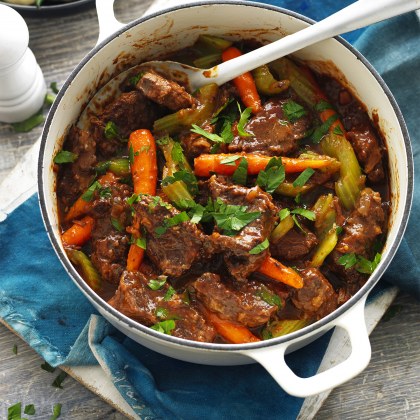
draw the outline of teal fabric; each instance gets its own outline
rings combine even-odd
[[[304,400],[286,395],[263,368],[257,364],[233,367],[216,367],[196,365],[171,359],[144,348],[121,334],[100,317],[65,272],[52,249],[42,222],[36,196],[33,196],[10,215],[0,226],[0,318],[27,341],[34,349],[52,365],[91,365],[100,362],[123,396],[142,418],[157,419],[295,419]],[[360,50],[381,74],[395,96],[403,112],[411,136],[416,168],[419,164],[420,134],[416,126],[418,122],[417,100],[420,96],[420,26],[416,15],[411,13],[347,35],[348,39]],[[420,249],[416,239],[420,234],[415,218],[411,217],[405,238],[394,260],[381,281],[383,285],[388,281],[420,298],[420,275],[419,271]],[[288,362],[299,376],[311,376],[316,372],[330,336],[326,335],[314,343],[288,356]],[[327,0],[271,1],[264,2],[292,9],[315,19],[319,19],[352,2]],[[415,195],[412,214],[416,214],[419,209],[419,197]]]

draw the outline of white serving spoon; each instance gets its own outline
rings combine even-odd
[[[209,83],[215,83],[221,85],[244,73],[308,46],[329,38],[420,8],[420,0],[359,0],[330,16],[304,29],[261,47],[239,57],[215,66],[209,69],[201,69],[172,61],[151,61],[140,64],[122,72],[112,79],[98,91],[80,116],[77,124],[79,128],[88,128],[90,115],[100,113],[102,104],[112,95],[117,95],[119,91],[119,84],[130,74],[147,69],[153,69],[173,80],[180,82],[191,92]]]
[[[143,68],[152,68],[164,74],[169,78],[183,81],[191,92],[209,83],[215,83],[219,86],[246,72],[273,61],[308,46],[332,37],[373,24],[392,17],[420,8],[420,0],[359,0],[354,3],[322,20],[304,29],[261,47],[239,57],[207,69],[200,69],[172,61],[151,61],[143,64]]]

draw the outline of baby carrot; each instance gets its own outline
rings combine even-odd
[[[77,246],[81,246],[90,239],[92,229],[94,222],[94,218],[87,216],[82,219],[78,221],[75,221],[73,225],[67,230],[62,234],[62,241],[64,245],[70,246],[72,245]]]
[[[130,161],[134,190],[135,194],[147,194],[156,195],[157,173],[156,145],[152,134],[149,130],[141,129],[131,133],[128,143]],[[130,247],[127,260],[127,271],[138,271],[144,256],[144,249],[133,243]],[[139,232],[140,226],[135,217],[133,224],[134,230]],[[137,240],[140,236],[140,233],[135,234]]]
[[[197,176],[208,177],[213,173],[224,175],[232,175],[241,161],[243,156],[248,162],[248,175],[256,175],[265,168],[272,157],[268,156],[241,153],[239,154],[203,154],[194,159],[194,171]],[[281,157],[284,168],[286,173],[295,173],[304,171],[307,168],[318,169],[327,167],[330,165],[339,163],[334,159],[327,156],[319,156],[319,157],[311,159]]]
[[[258,271],[260,273],[265,275],[270,278],[296,288],[303,288],[303,279],[296,271],[289,267],[285,266],[275,259],[271,257],[267,257],[263,262]]]
[[[254,114],[258,113],[262,109],[261,100],[257,91],[256,85],[253,77],[250,72],[247,72],[233,79],[233,82],[238,90],[240,96],[242,101],[246,107],[251,107]],[[235,47],[230,47],[222,52],[222,60],[225,62],[242,55],[241,51]]]

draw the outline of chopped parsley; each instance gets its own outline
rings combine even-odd
[[[122,232],[124,231],[124,227],[121,223],[117,218],[111,217],[111,223],[112,225],[117,231]]]
[[[169,313],[169,311],[165,308],[161,307],[157,307],[159,308],[156,308],[155,313],[156,316],[161,319],[166,319],[168,317]]]
[[[222,138],[224,143],[229,144],[233,141],[234,137],[232,130],[232,122],[227,119],[225,119],[222,126],[220,133],[220,135]]]
[[[97,181],[94,181],[90,186],[83,194],[81,197],[83,201],[90,202],[93,200],[95,191],[100,189],[102,188],[101,184]]]
[[[326,110],[333,109],[332,105],[328,102],[325,100],[320,100],[319,102],[315,104],[314,109],[316,112],[320,113]]]
[[[281,222],[283,220],[290,215],[290,210],[287,208],[283,208],[279,213],[279,218]]]
[[[233,166],[237,165],[235,163],[239,158],[240,160],[241,156],[235,155],[231,156],[229,156],[224,159],[220,161],[220,163],[226,165]]]
[[[109,187],[99,188],[99,197],[102,198],[109,198],[112,196],[111,189]]]
[[[150,279],[148,282],[148,287],[154,291],[159,290],[163,287],[167,280],[167,276],[162,275],[155,279]]]
[[[181,170],[173,173],[173,175],[165,177],[161,182],[162,187],[172,184],[178,181],[184,182],[188,190],[192,195],[196,195],[198,192],[198,186],[197,179],[193,173],[188,170]]]
[[[51,89],[53,93],[57,94],[59,91],[59,89],[57,85],[57,82],[51,82],[50,85],[50,89]]]
[[[290,213],[295,214],[297,214],[309,220],[314,221],[315,221],[316,216],[314,212],[303,208],[295,208],[297,209],[293,209]]]
[[[58,403],[53,406],[53,414],[50,418],[49,420],[56,420],[59,416],[60,418],[61,412],[62,404]]]
[[[43,123],[44,121],[44,117],[41,110],[39,112],[25,120],[20,122],[13,123],[11,124],[15,132],[28,132],[30,131],[37,126]]]
[[[279,309],[283,307],[281,298],[277,295],[271,292],[267,287],[263,286],[261,286],[259,290],[257,292],[257,296],[259,297],[267,303],[272,306],[278,306]]]
[[[45,363],[41,364],[41,368],[46,371],[51,373],[55,371],[56,368],[52,367],[48,362],[43,362]]]
[[[338,125],[336,125],[333,130],[333,133],[337,135],[342,135],[340,136],[344,135],[344,134],[340,126]]]
[[[269,241],[267,237],[264,241],[257,245],[249,251],[249,254],[254,255],[259,254],[265,250],[269,247]]]
[[[173,328],[174,330],[176,325],[174,320],[163,320],[165,321],[161,321],[150,327],[152,329],[159,332],[169,335],[171,335]]]
[[[345,269],[349,269],[353,267],[359,272],[365,274],[371,274],[375,270],[379,263],[381,259],[381,254],[377,252],[372,262],[362,256],[358,255],[354,253],[350,253],[342,255],[338,260],[338,263],[344,266]]]
[[[143,237],[137,237],[132,236],[130,242],[132,244],[134,244],[140,248],[146,250],[147,248],[147,244],[146,239],[143,235]]]
[[[285,171],[284,167],[280,158],[272,157],[268,163],[265,169],[259,172],[256,183],[268,193],[272,194],[283,181],[284,183],[285,175]]]
[[[169,286],[164,296],[164,301],[169,301],[176,293],[175,289],[171,286]]]
[[[252,112],[252,108],[250,107],[247,108],[243,111],[242,112],[239,104],[238,102],[238,108],[240,113],[240,117],[238,122],[237,127],[238,134],[242,137],[249,137],[255,134],[252,133],[245,130],[245,126],[248,122],[250,116]]]
[[[242,158],[238,166],[232,176],[232,178],[233,182],[237,184],[246,185],[247,181],[248,161],[244,158]]]
[[[292,100],[289,100],[282,105],[282,109],[286,118],[292,123],[293,123],[304,116],[308,114],[306,110],[303,106]]]
[[[24,410],[24,414],[30,415],[34,415],[36,413],[35,406],[33,404],[29,404],[25,406]]]
[[[18,353],[18,348],[16,344],[13,345],[13,351],[12,349],[13,353],[13,354],[17,355]]]
[[[21,414],[22,406],[21,402],[20,402],[8,407],[8,415],[7,419],[10,420],[21,420]]]
[[[104,133],[106,138],[109,139],[115,138],[119,136],[118,129],[117,125],[112,121],[108,121],[105,126]]]
[[[79,156],[75,153],[69,151],[61,150],[55,156],[53,160],[56,164],[72,163],[76,161],[78,157]]]
[[[295,180],[293,183],[293,187],[301,187],[305,185],[306,183],[311,177],[315,172],[315,170],[311,168],[306,168]]]
[[[130,143],[129,149],[129,153],[127,154],[129,154],[128,159],[129,157],[129,164],[132,165],[134,164],[134,150],[132,145]]]
[[[328,132],[331,126],[338,118],[338,114],[335,114],[331,116],[324,122],[319,126],[315,128],[310,137],[313,143],[318,144],[322,139]]]
[[[184,169],[188,166],[187,161],[185,157],[183,149],[180,143],[176,142],[173,142],[171,153],[171,156],[174,163],[179,165],[181,169]]]
[[[222,137],[217,134],[208,132],[197,125],[196,124],[192,124],[192,128],[193,127],[190,131],[194,133],[198,134],[210,140],[215,143],[224,143],[224,141],[223,137]]]
[[[62,371],[61,371],[59,375],[56,377],[51,385],[58,388],[63,389],[62,384],[62,383],[64,380],[68,375],[66,372]]]
[[[143,76],[146,73],[142,72],[139,72],[139,73],[133,76],[129,79],[129,84],[133,86],[136,86],[139,81]]]
[[[155,228],[155,233],[159,236],[163,235],[166,232],[168,228],[175,226],[181,223],[189,221],[190,219],[188,215],[184,210],[183,212],[182,212],[164,220],[163,225],[159,226]]]

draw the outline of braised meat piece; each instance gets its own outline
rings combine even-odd
[[[219,275],[210,273],[205,273],[191,285],[195,289],[198,300],[202,302],[207,309],[218,314],[222,318],[234,322],[236,322],[248,327],[255,327],[266,324],[279,307],[263,300],[261,296],[269,291],[266,287],[253,281],[249,281],[239,285],[228,285],[222,282]]]
[[[180,135],[180,141],[184,150],[186,154],[187,158],[192,159],[202,154],[209,154],[212,145],[210,141],[201,135],[196,133],[190,132],[185,132]],[[214,133],[214,125],[207,123],[202,124],[201,128],[210,133]]]
[[[210,243],[196,225],[188,221],[178,222],[176,220],[180,213],[178,210],[158,197],[143,195],[135,206],[135,210],[140,224],[147,232],[147,245],[146,252],[148,256],[156,266],[160,269],[163,274],[176,277],[182,274],[191,267],[194,261],[200,258],[204,258],[207,251],[207,247]]]
[[[57,188],[57,193],[64,207],[69,207],[88,187],[94,175],[94,167],[96,163],[96,141],[90,136],[88,132],[74,126],[70,129],[64,150],[77,154],[77,158],[74,163],[62,165],[62,171],[59,177]]]
[[[269,250],[264,250],[257,254],[249,254],[249,251],[261,243],[268,237],[272,230],[277,217],[278,209],[273,203],[270,195],[266,193],[257,186],[252,188],[248,188],[244,186],[229,183],[226,178],[220,177],[212,176],[206,185],[213,200],[219,199],[226,203],[236,206],[246,206],[246,212],[260,212],[260,216],[255,220],[248,224],[235,236],[228,236],[216,231],[212,235],[215,245],[216,251],[224,253],[224,259],[230,274],[240,281],[245,280],[250,274],[258,269],[264,260],[269,254]]]
[[[296,151],[298,147],[299,140],[307,135],[308,131],[312,125],[312,119],[309,112],[292,122],[287,117],[284,111],[284,107],[290,100],[277,97],[266,101],[263,106],[263,110],[250,119],[249,123],[246,126],[246,131],[254,134],[248,137],[244,137],[236,136],[233,141],[229,144],[228,148],[230,152],[241,152],[254,153],[256,152],[267,155],[284,155]]]
[[[167,79],[153,71],[147,71],[140,79],[136,86],[147,98],[174,111],[185,108],[192,108],[195,104],[195,100],[185,89],[185,88],[174,81]]]
[[[349,287],[349,293],[353,294],[366,280],[368,276],[359,272],[353,267],[347,269],[338,262],[339,258],[345,254],[355,254],[369,259],[373,258],[372,251],[372,247],[377,237],[381,234],[384,227],[385,217],[385,213],[382,204],[380,194],[368,188],[364,188],[361,192],[354,209],[344,226],[344,232],[332,254],[333,263],[330,267],[332,271],[340,275],[347,283],[346,287]]]
[[[172,319],[175,323],[175,328],[168,332],[173,336],[191,340],[206,342],[212,342],[216,334],[214,327],[206,322],[203,316],[193,305],[185,303],[177,293],[171,292],[169,284],[166,282],[162,287],[157,290],[153,290],[148,285],[149,281],[141,272],[133,272],[123,271],[118,289],[109,304],[125,315],[134,319],[147,326],[151,326],[167,319]]]
[[[334,106],[342,117],[342,121],[347,132],[346,137],[351,143],[355,151],[357,158],[361,164],[369,180],[373,182],[377,182],[384,179],[384,170],[382,160],[382,150],[377,136],[368,115],[366,111],[360,103],[350,92],[337,81],[326,77],[320,77],[320,81],[323,88]]]
[[[294,305],[303,312],[303,318],[308,319],[320,319],[333,311],[337,308],[337,295],[329,282],[317,268],[310,268],[300,271],[305,285],[300,289],[294,289],[291,293],[291,299]]]
[[[292,229],[278,241],[270,243],[270,253],[277,258],[289,260],[295,260],[305,258],[318,243],[318,240],[315,234],[302,225],[304,232],[297,228]]]
[[[91,133],[97,144],[97,151],[105,158],[115,156],[120,149],[125,146],[124,141],[128,140],[129,134],[139,128],[151,129],[154,121],[159,115],[157,105],[150,101],[139,91],[135,90],[121,94],[117,99],[109,104],[100,115],[91,118]],[[115,124],[117,133],[105,133],[105,128],[108,122]]]
[[[373,182],[380,182],[384,177],[384,170],[382,162],[382,152],[378,142],[377,138],[372,129],[366,126],[363,130],[357,129],[347,132],[346,137],[351,143],[354,149],[359,162],[363,165],[363,170],[367,175],[369,180]]]
[[[101,193],[95,192],[95,196],[90,213],[95,219],[95,223],[92,230],[91,246],[92,250],[91,257],[92,262],[99,272],[102,278],[114,284],[118,284],[121,274],[125,268],[129,245],[129,238],[124,228],[129,225],[131,221],[131,216],[130,209],[126,202],[126,198],[132,195],[132,188],[127,185],[117,183],[104,186],[106,193]]]

